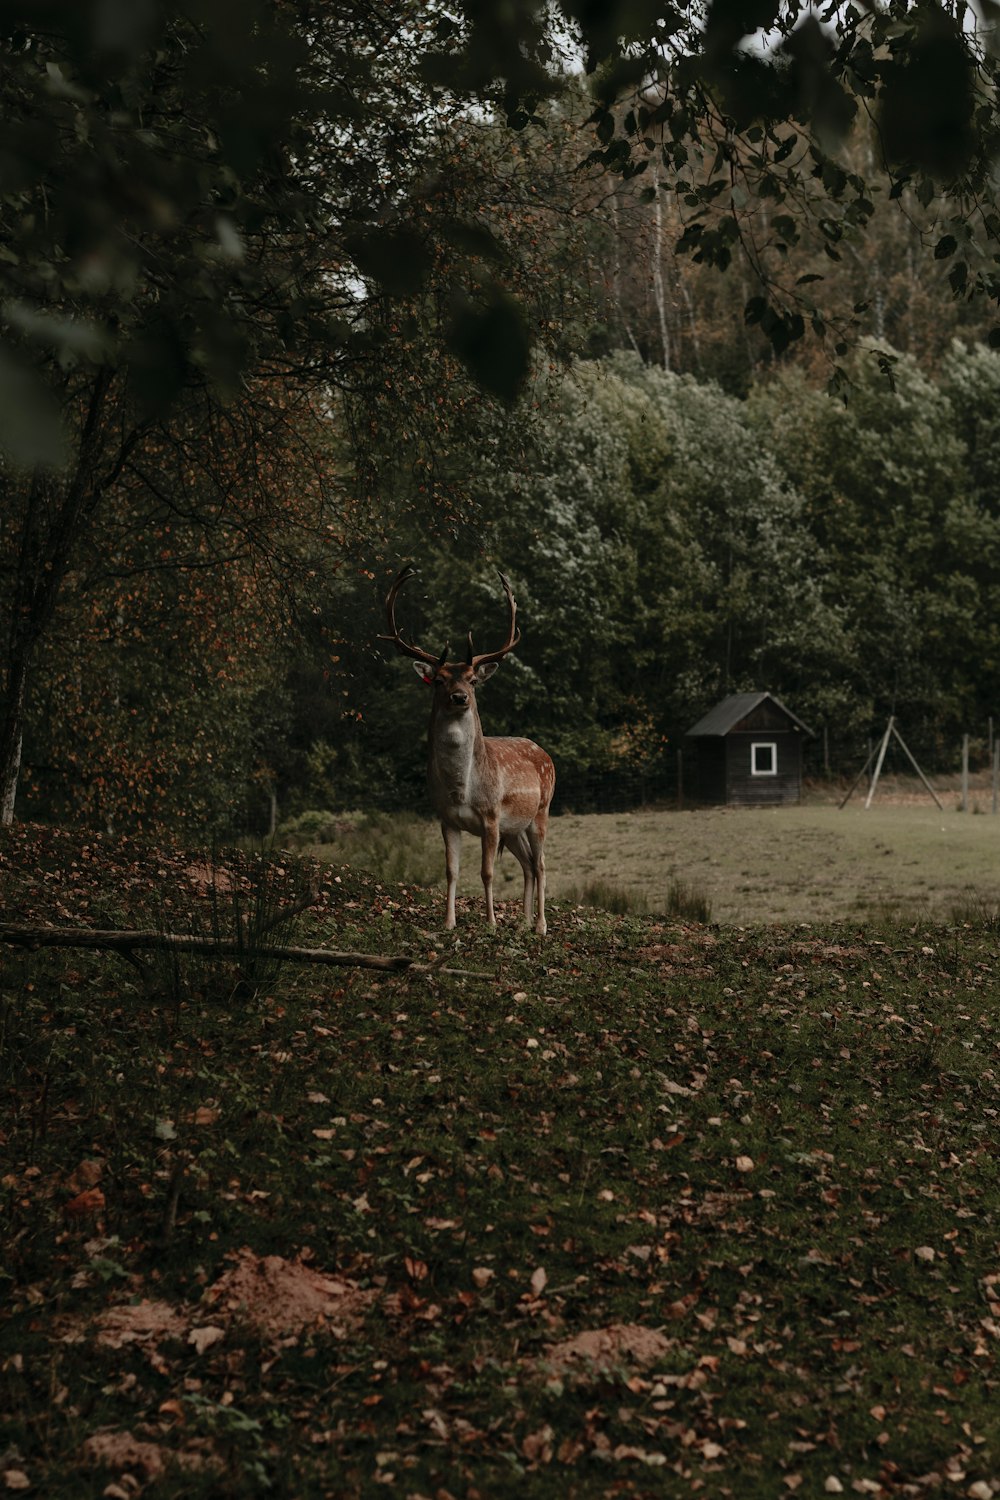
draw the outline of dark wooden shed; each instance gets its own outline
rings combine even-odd
[[[695,750],[695,773],[690,791],[700,803],[745,806],[762,806],[798,803],[801,799],[803,742],[813,733],[774,696],[766,692],[736,693],[725,698],[688,731],[686,738]]]

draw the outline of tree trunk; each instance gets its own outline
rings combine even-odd
[[[63,479],[41,470],[35,471],[26,490],[8,637],[7,659],[0,699],[0,827],[12,824],[20,773],[28,686],[35,649],[54,615],[63,584],[72,564],[82,534],[90,523],[106,489],[117,480],[142,431],[136,427],[116,438],[116,450],[104,475],[98,474],[104,444],[106,409],[115,374],[104,367],[94,376],[78,438],[75,468]]]
[[[28,666],[27,660],[23,659],[19,664],[11,664],[8,668],[8,680],[0,714],[0,826],[11,826],[20,772],[23,738],[24,705]]]
[[[663,211],[658,168],[654,157],[654,228],[653,261],[652,265],[654,298],[658,316],[663,369],[671,370],[671,356],[670,339],[663,271]]]

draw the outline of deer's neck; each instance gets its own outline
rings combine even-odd
[[[476,784],[485,761],[484,735],[475,702],[467,711],[459,714],[433,710],[429,730],[429,777],[434,798],[440,813],[445,808],[469,803],[473,798]]]

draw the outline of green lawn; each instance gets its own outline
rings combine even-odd
[[[996,926],[706,928],[584,911],[555,900],[544,942],[506,921],[490,935],[470,905],[447,941],[437,929],[439,897],[330,867],[296,935],[306,943],[405,954],[467,972],[401,975],[296,967],[243,979],[232,965],[157,961],[144,975],[107,954],[1,951],[0,1110],[4,1171],[1,1470],[7,1487],[50,1497],[310,1495],[470,1496],[991,1494],[1000,1473],[1000,1261],[998,932]],[[212,927],[203,857],[20,829],[0,843],[0,885],[7,917],[75,922]],[[260,870],[246,857],[226,872],[248,910],[255,884],[274,909],[303,886],[292,860]]]
[[[877,799],[867,811],[857,796],[841,811],[832,796],[800,806],[771,809],[713,809],[558,816],[550,822],[547,844],[548,887],[554,898],[577,899],[592,885],[615,889],[655,913],[670,909],[670,889],[678,881],[705,894],[714,921],[729,925],[903,919],[947,920],[971,907],[1000,908],[1000,817],[991,816],[989,795],[980,789],[970,803],[981,811],[957,812],[954,792],[947,795],[943,812],[925,794],[902,806]],[[356,858],[394,878],[412,877],[444,892],[444,859],[439,827],[428,819],[379,817],[344,823],[339,841],[316,849],[329,859]],[[478,843],[465,837],[460,888],[467,896],[481,895]],[[521,872],[511,856],[503,857],[497,866],[497,890],[503,899],[516,900],[521,887]]]

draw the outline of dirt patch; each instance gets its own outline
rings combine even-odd
[[[541,1363],[549,1373],[589,1375],[623,1368],[646,1369],[663,1359],[673,1346],[672,1340],[657,1330],[634,1324],[614,1324],[606,1327],[587,1330],[549,1347]]]
[[[181,1310],[167,1302],[144,1300],[134,1305],[117,1305],[107,1309],[99,1318],[95,1342],[108,1348],[118,1349],[130,1343],[157,1343],[166,1339],[183,1339],[190,1321]]]
[[[106,1429],[95,1433],[86,1439],[82,1446],[82,1454],[85,1461],[90,1464],[103,1466],[120,1471],[140,1471],[147,1479],[158,1478],[166,1466],[163,1451],[158,1444],[135,1438],[128,1430],[114,1430]]]
[[[204,1299],[217,1317],[245,1322],[270,1339],[314,1328],[341,1338],[358,1325],[376,1297],[376,1292],[358,1287],[356,1283],[319,1272],[299,1259],[290,1261],[278,1256],[258,1257],[245,1248],[235,1254],[234,1264],[206,1293]]]
[[[131,1483],[120,1491],[110,1488],[104,1491],[105,1495],[131,1495],[142,1480],[153,1481],[161,1477],[170,1462],[192,1471],[221,1465],[205,1440],[195,1440],[179,1450],[168,1449],[155,1442],[136,1437],[128,1430],[105,1428],[90,1435],[82,1444],[81,1457],[86,1465],[104,1467],[130,1477]]]
[[[233,1263],[205,1293],[199,1305],[178,1304],[146,1299],[136,1303],[118,1303],[105,1309],[95,1321],[74,1316],[62,1322],[59,1336],[68,1342],[80,1342],[92,1335],[99,1346],[114,1350],[133,1344],[145,1349],[155,1362],[157,1345],[168,1340],[186,1342],[199,1356],[225,1337],[231,1324],[247,1326],[269,1341],[293,1340],[307,1330],[342,1338],[357,1328],[378,1294],[350,1280],[323,1273],[302,1261],[275,1256],[259,1257],[246,1246],[232,1255]]]
[[[206,863],[196,863],[186,866],[184,873],[201,894],[214,890],[221,894],[231,893],[235,887],[235,882],[231,873],[223,868]]]

